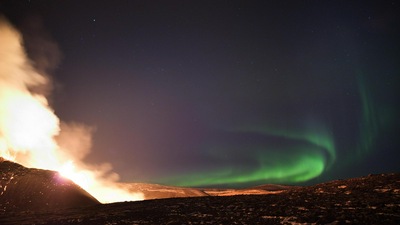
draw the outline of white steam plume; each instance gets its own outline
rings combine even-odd
[[[69,178],[86,190],[103,203],[107,202],[143,200],[143,193],[132,193],[127,190],[122,189],[117,185],[118,175],[111,172],[111,165],[106,163],[98,166],[85,164],[82,160],[90,153],[92,128],[79,124],[61,122],[49,105],[46,96],[37,90],[46,89],[51,84],[48,78],[34,68],[33,63],[28,58],[22,44],[22,38],[16,29],[0,16],[0,156],[17,162],[25,166],[59,171],[63,175]]]

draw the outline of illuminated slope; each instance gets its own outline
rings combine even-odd
[[[0,195],[0,207],[3,212],[22,210],[30,210],[34,211],[64,208],[79,207],[100,204],[95,198],[71,181],[60,176],[57,172],[45,170],[27,168],[13,162],[7,161],[0,157]]]

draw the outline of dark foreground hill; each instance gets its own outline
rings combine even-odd
[[[135,202],[127,202],[52,210],[37,212],[31,211],[0,213],[0,224],[146,224],[400,224],[400,174],[381,174],[358,178],[334,181],[313,186],[289,189],[273,194],[253,195],[213,196],[160,199]]]
[[[56,172],[52,171],[28,168],[13,162],[7,161],[0,157],[0,212],[5,213],[13,211],[23,211],[28,210],[32,211],[39,210],[48,210],[100,204],[97,200],[84,190],[71,181],[62,177]]]

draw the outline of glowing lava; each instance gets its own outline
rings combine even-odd
[[[84,125],[62,123],[51,108],[45,96],[31,90],[39,90],[49,84],[47,77],[37,72],[28,58],[24,50],[20,34],[9,24],[4,19],[0,18],[0,156],[19,163],[25,166],[58,171],[64,176],[70,179],[85,189],[101,202],[109,202],[142,200],[144,196],[140,193],[132,193],[117,186],[118,175],[110,172],[111,166],[107,164],[96,166],[85,164],[83,160],[90,150],[91,144],[91,130]]]

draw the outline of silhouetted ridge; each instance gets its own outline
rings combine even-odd
[[[86,206],[100,204],[96,199],[80,187],[71,181],[61,176],[58,172],[46,170],[27,168],[19,164],[5,160],[0,157],[0,211],[5,212],[27,210],[36,211],[40,210],[64,208]]]

